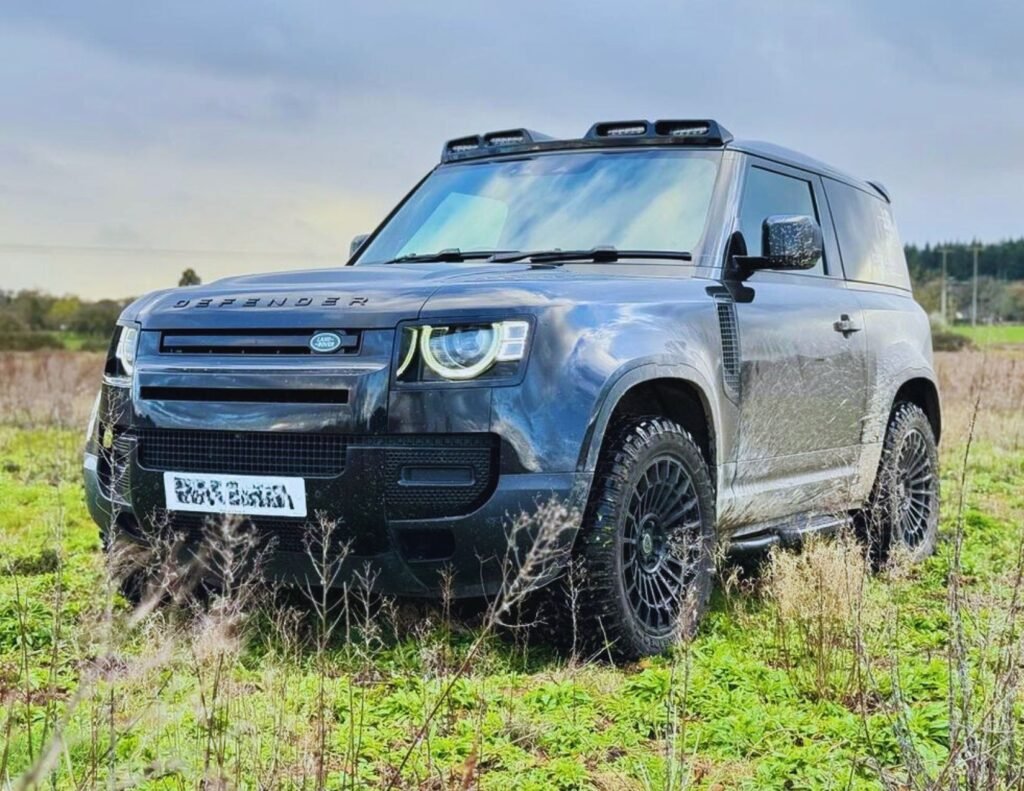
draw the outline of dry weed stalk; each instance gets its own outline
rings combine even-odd
[[[551,500],[539,506],[533,515],[522,513],[513,518],[506,530],[507,550],[502,562],[502,584],[496,596],[489,602],[481,627],[462,661],[452,674],[431,706],[387,782],[386,789],[393,789],[401,782],[402,774],[414,752],[426,736],[434,720],[461,678],[467,673],[479,651],[498,626],[520,626],[513,620],[508,620],[531,594],[557,578],[567,566],[571,552],[571,539],[580,524],[580,514],[557,500]]]
[[[855,680],[857,672],[854,645],[857,625],[870,628],[880,622],[880,615],[867,598],[865,582],[868,570],[863,547],[850,532],[845,532],[832,541],[814,537],[807,540],[798,554],[773,548],[767,562],[766,591],[774,610],[777,645],[784,664],[796,688],[801,691],[810,691],[822,699],[845,695]],[[810,663],[809,672],[804,663],[805,657]]]

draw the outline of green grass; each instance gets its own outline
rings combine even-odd
[[[466,772],[478,772],[482,789],[680,788],[683,778],[698,788],[877,788],[879,766],[900,778],[908,739],[932,773],[946,761],[950,736],[947,593],[953,549],[947,541],[932,559],[895,577],[868,578],[864,611],[867,660],[859,662],[852,650],[849,622],[832,627],[824,677],[818,673],[822,654],[791,624],[783,623],[759,580],[716,594],[710,614],[689,649],[617,669],[603,662],[571,663],[541,646],[500,635],[485,640],[461,678],[455,672],[479,633],[472,621],[449,620],[442,611],[405,606],[396,618],[377,615],[369,628],[353,628],[350,640],[333,639],[324,653],[316,651],[316,624],[309,607],[293,596],[251,613],[240,642],[210,627],[210,620],[169,607],[128,628],[126,602],[108,595],[97,532],[85,512],[77,469],[78,431],[0,428],[0,734],[0,786],[28,768],[62,717],[67,717],[66,745],[58,752],[50,781],[55,789],[108,784],[159,789],[196,788],[206,776],[237,786],[316,787],[316,732],[321,722],[327,739],[326,787],[377,788],[384,786],[443,690],[455,683],[402,772],[401,788],[461,788]],[[966,626],[969,640],[996,622],[1009,597],[1002,575],[1012,575],[1024,506],[1024,454],[980,442],[971,459],[962,572],[970,593],[986,601]],[[945,478],[945,535],[952,530],[957,470],[951,467]],[[298,607],[298,629],[275,625],[285,605]],[[108,602],[115,604],[112,622],[103,615]]]
[[[969,338],[977,345],[981,347],[992,346],[1024,346],[1024,324],[1016,325],[983,325],[972,327],[968,325],[958,325],[951,327],[952,330]]]

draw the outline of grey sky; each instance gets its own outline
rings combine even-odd
[[[193,265],[207,279],[238,272],[341,262],[351,236],[370,228],[436,160],[442,140],[471,132],[523,125],[566,137],[580,134],[595,120],[635,117],[716,117],[739,136],[787,144],[862,176],[883,180],[893,193],[903,236],[910,241],[979,237],[991,241],[1024,233],[1024,3],[999,0],[970,4],[920,0],[654,2],[385,2],[128,2],[4,3],[0,13],[0,289],[29,287],[94,296],[123,296],[174,283],[182,268]]]

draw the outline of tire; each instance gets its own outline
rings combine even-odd
[[[625,421],[613,430],[602,452],[575,552],[576,565],[581,569],[578,603],[581,637],[589,650],[609,653],[613,659],[628,660],[665,651],[684,635],[693,635],[708,605],[713,585],[715,533],[714,486],[701,451],[688,432],[674,422],[654,416]]]
[[[859,518],[862,532],[866,537],[871,558],[876,567],[883,566],[897,550],[914,562],[919,562],[933,553],[936,547],[939,515],[939,474],[937,446],[931,424],[923,410],[914,403],[900,402],[893,409],[887,429],[877,476],[868,506]]]

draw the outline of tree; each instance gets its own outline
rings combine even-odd
[[[54,330],[67,330],[75,320],[82,306],[80,299],[70,296],[66,296],[55,299],[47,311],[46,320],[47,328]]]
[[[193,268],[190,267],[185,269],[182,274],[178,284],[180,287],[200,285],[202,280]]]
[[[123,303],[113,300],[100,300],[96,302],[86,302],[81,305],[69,327],[73,331],[88,335],[108,337],[112,333],[117,320],[124,307]]]

